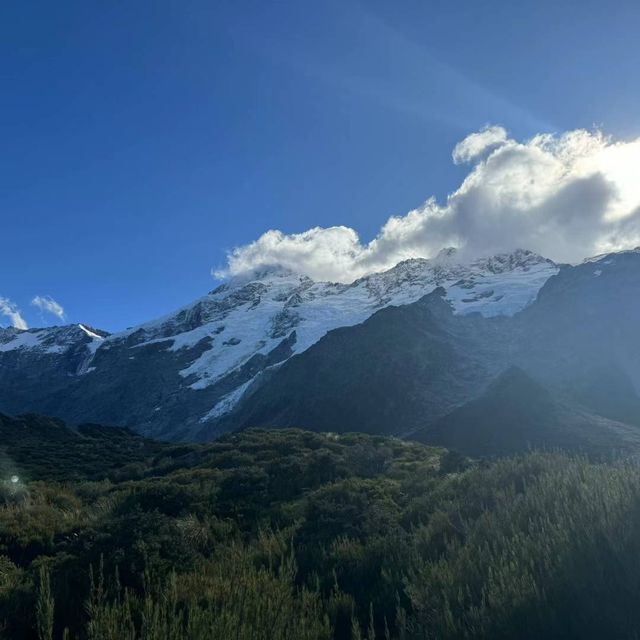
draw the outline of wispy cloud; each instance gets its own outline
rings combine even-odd
[[[0,315],[8,318],[12,326],[19,329],[25,330],[29,327],[23,318],[17,305],[7,298],[0,296]]]
[[[63,321],[67,318],[63,307],[50,296],[40,296],[38,295],[33,298],[31,302],[32,305],[38,308],[43,312],[49,313]]]
[[[539,134],[523,142],[510,138],[503,127],[492,126],[470,135],[456,146],[452,156],[456,163],[470,163],[469,173],[458,188],[441,204],[431,197],[420,207],[404,215],[389,218],[373,241],[363,244],[355,230],[348,227],[313,228],[299,234],[286,234],[277,230],[268,231],[256,240],[229,252],[227,267],[215,272],[216,277],[232,276],[266,266],[278,265],[306,274],[316,279],[348,282],[367,273],[391,267],[401,260],[414,257],[430,257],[446,246],[457,246],[469,257],[510,250],[522,246],[559,261],[574,262],[593,254],[637,246],[640,242],[640,184],[637,173],[640,162],[640,138],[630,141],[615,141],[599,131],[575,130],[560,134]]]

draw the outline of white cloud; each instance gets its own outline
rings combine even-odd
[[[61,305],[50,296],[38,296],[40,295],[34,297],[30,304],[40,309],[41,311],[49,313],[64,321],[66,317],[64,309]]]
[[[467,163],[480,158],[484,154],[504,144],[507,140],[507,132],[502,126],[488,126],[480,131],[469,135],[455,146],[452,156],[455,164]]]
[[[19,329],[25,330],[29,327],[21,315],[19,308],[10,300],[1,296],[0,297],[0,316],[7,317],[10,321],[12,326]]]
[[[370,272],[392,267],[401,260],[413,257],[430,257],[446,246],[458,246],[467,257],[512,250],[519,247],[533,250],[557,261],[576,262],[588,256],[608,251],[634,247],[640,244],[640,139],[619,143],[597,131],[576,130],[561,134],[541,134],[522,142],[509,138],[502,127],[491,126],[469,136],[455,147],[454,162],[472,162],[470,171],[460,186],[442,204],[431,198],[425,204],[403,216],[392,216],[383,226],[375,239],[368,243],[361,242],[356,231],[348,227],[316,228],[297,234],[269,231],[253,242],[229,252],[227,268],[215,273],[217,277],[233,276],[265,266],[280,265],[321,280],[351,281]]]
[[[288,235],[276,230],[267,231],[257,240],[247,245],[233,250],[229,255],[228,275],[235,275],[265,266],[277,265],[296,271],[300,271],[314,277],[328,276],[328,279],[339,279],[345,273],[349,273],[363,252],[363,248],[355,231],[346,226],[325,228],[316,227],[301,233]],[[227,275],[227,271],[221,271],[216,273],[219,278]]]

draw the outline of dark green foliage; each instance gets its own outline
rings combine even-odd
[[[486,470],[477,470],[465,477],[452,478],[442,490],[452,496],[452,503],[415,532],[414,556],[407,583],[415,617],[414,627],[429,638],[635,638],[640,627],[640,614],[634,604],[640,594],[640,475],[636,467],[596,465],[562,456],[532,454],[525,459],[502,460]]]
[[[16,473],[25,480],[45,479],[62,481],[107,478],[127,470],[127,466],[144,463],[167,447],[163,444],[142,438],[125,429],[111,428],[94,425],[83,425],[74,430],[61,421],[40,416],[30,415],[13,418],[0,414],[0,472],[4,477]]]
[[[446,451],[396,439],[350,434],[337,436],[290,429],[277,431],[249,430],[209,445],[173,446],[143,441],[127,432],[117,432],[124,461],[121,467],[107,450],[101,478],[81,460],[88,434],[65,435],[66,460],[79,459],[74,469],[39,456],[18,472],[41,480],[15,483],[3,477],[0,516],[0,631],[0,637],[34,640],[304,640],[510,638],[637,638],[640,628],[640,471],[632,464],[598,464],[561,454],[537,453],[480,464]],[[28,418],[22,424],[31,445],[52,453],[57,451],[38,422],[31,432]],[[3,445],[6,458],[18,459],[11,443]]]
[[[39,572],[39,577],[37,589],[36,620],[38,635],[39,640],[52,640],[53,635],[54,613],[54,602],[51,591],[50,575],[46,567],[41,565]]]

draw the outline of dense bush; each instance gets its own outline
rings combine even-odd
[[[81,456],[96,460],[105,435],[99,428],[75,438],[64,433],[64,457],[53,460],[60,448],[50,443],[41,423],[26,435],[39,454],[22,463],[23,444],[17,455],[10,442],[3,445],[4,473],[38,479],[15,482],[8,476],[0,484],[0,637],[30,640],[210,640],[309,640],[395,638],[638,638],[640,624],[640,469],[630,464],[599,464],[557,453],[533,453],[480,464],[444,451],[390,438],[309,433],[301,430],[247,431],[208,445],[162,446],[119,431],[116,449],[124,452],[120,466],[112,449],[99,474]]]

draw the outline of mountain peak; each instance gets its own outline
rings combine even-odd
[[[502,397],[509,398],[513,401],[537,402],[549,399],[549,395],[546,389],[537,382],[519,366],[515,365],[511,365],[496,377],[488,386],[486,392],[486,396],[491,397]]]
[[[97,349],[110,333],[81,324],[65,325],[21,330],[12,328],[0,330],[0,353],[13,354],[21,357],[26,355],[30,358],[55,358],[59,356],[72,354],[67,364],[73,361],[76,365],[74,371],[80,371],[93,355]]]
[[[459,260],[459,249],[455,247],[447,247],[440,250],[430,261],[434,264],[440,264],[451,263],[455,262]]]
[[[518,269],[525,270],[537,265],[555,265],[554,262],[530,250],[518,248],[515,251],[496,254],[492,256],[477,259],[472,264],[489,271],[493,273],[502,273]]]
[[[254,281],[262,282],[271,280],[295,277],[305,278],[308,276],[304,276],[287,267],[276,264],[271,265],[265,265],[257,267],[251,270],[232,277],[230,282],[234,284],[242,284]]]

